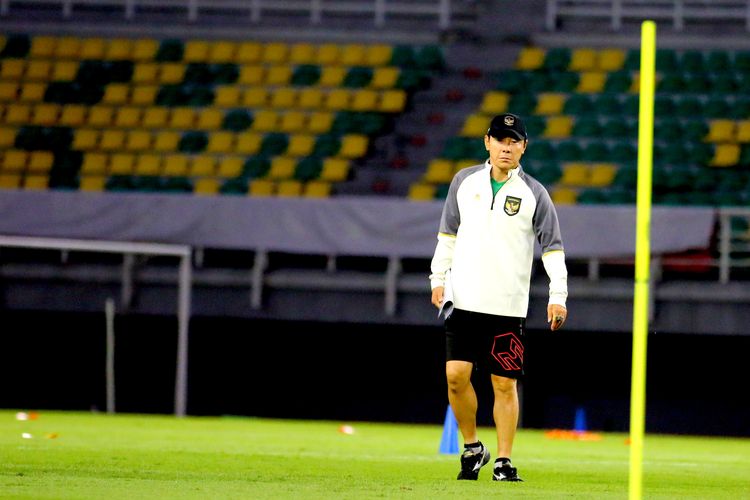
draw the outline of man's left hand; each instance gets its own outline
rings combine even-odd
[[[550,325],[550,329],[553,331],[560,329],[565,322],[567,318],[567,309],[559,304],[549,304],[547,310],[548,316],[547,320]]]

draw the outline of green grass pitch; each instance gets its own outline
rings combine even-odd
[[[408,498],[421,499],[450,498],[485,498],[495,494],[507,498],[590,498],[595,499],[626,498],[629,452],[625,434],[602,434],[599,441],[549,440],[541,430],[519,430],[513,458],[525,483],[493,483],[489,466],[483,469],[477,482],[455,481],[459,456],[438,453],[443,426],[349,422],[354,434],[338,432],[344,422],[259,419],[122,415],[43,411],[34,420],[18,420],[14,409],[0,411],[0,498],[51,499],[216,498],[257,499],[296,498]],[[644,498],[677,499],[750,498],[750,439],[740,439],[646,435],[644,453]],[[494,429],[481,428],[479,437],[487,443],[494,442]]]

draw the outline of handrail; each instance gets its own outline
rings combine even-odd
[[[608,20],[612,30],[620,31],[625,21],[641,21],[647,19],[670,22],[675,31],[683,31],[688,23],[712,21],[735,24],[742,22],[746,31],[750,31],[750,0],[723,0],[719,2],[708,2],[696,0],[547,0],[546,23],[547,30],[556,31],[560,21],[567,19],[597,19]]]

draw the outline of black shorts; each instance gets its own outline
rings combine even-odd
[[[445,322],[446,342],[446,359],[472,362],[476,367],[487,370],[493,374],[511,378],[518,378],[523,375],[525,318],[500,316],[455,309]]]

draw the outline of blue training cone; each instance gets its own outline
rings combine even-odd
[[[581,432],[587,432],[587,426],[585,408],[580,407],[576,409],[574,421],[574,431]]]
[[[459,454],[458,441],[458,425],[450,405],[448,405],[445,417],[444,427],[440,445],[439,452],[443,454]]]

